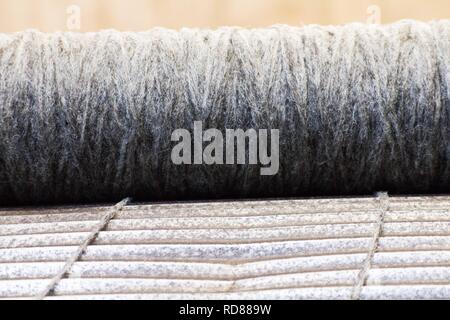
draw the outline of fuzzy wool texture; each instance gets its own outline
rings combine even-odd
[[[340,26],[277,26],[259,29],[223,28],[216,30],[183,29],[179,31],[159,29],[139,33],[108,31],[93,33],[43,33],[32,31],[0,35],[0,205],[116,201],[129,196],[137,200],[179,200],[183,199],[368,194],[382,189],[392,194],[450,192],[450,20],[425,23],[406,20],[386,26],[355,24]],[[171,161],[172,131],[179,128],[192,129],[195,121],[203,121],[203,128],[232,129],[280,129],[280,170],[276,176],[260,176],[260,165],[174,165]]]

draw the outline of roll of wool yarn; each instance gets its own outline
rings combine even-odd
[[[183,29],[179,31],[156,29],[147,32],[43,33],[32,31],[0,35],[0,204],[62,203],[115,201],[127,197],[143,200],[158,200],[210,198],[315,196],[361,194],[384,190],[394,193],[437,193],[450,191],[450,20],[427,23],[404,21],[385,26],[356,24],[341,26],[272,27],[259,29],[221,28],[217,30]],[[261,175],[261,164],[206,164],[175,164],[171,156],[177,143],[172,140],[174,129],[185,129],[193,133],[195,123],[201,122],[204,130],[213,128],[225,135],[226,129],[279,129],[279,169],[274,175]],[[201,149],[209,144],[200,140]],[[194,140],[192,151],[199,147]]]

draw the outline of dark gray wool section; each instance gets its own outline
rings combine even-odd
[[[186,29],[175,31],[160,29],[139,33],[103,32],[86,34],[25,32],[0,35],[0,204],[63,203],[117,201],[127,196],[142,200],[368,194],[381,190],[397,193],[450,193],[450,20],[427,23],[406,21],[384,26],[365,25],[288,27],[282,26],[260,29],[223,28],[214,31]],[[280,129],[280,170],[276,176],[260,176],[260,165],[173,165],[170,158],[171,150],[176,143],[171,141],[172,130],[179,128],[192,129],[194,121],[203,121],[203,128]]]

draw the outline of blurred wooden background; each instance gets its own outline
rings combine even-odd
[[[92,31],[108,28],[123,30],[145,30],[155,26],[174,28],[187,27],[216,27],[222,25],[237,25],[249,27],[265,26],[278,23],[282,23],[294,25],[315,23],[322,24],[339,24],[357,21],[364,22],[368,20],[381,18],[381,23],[387,23],[406,18],[423,20],[450,19],[450,0],[0,0],[0,32],[9,32],[32,28],[48,31],[67,30]],[[77,13],[71,5],[80,7],[80,24],[68,23],[68,19]]]

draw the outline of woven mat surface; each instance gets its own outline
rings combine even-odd
[[[128,204],[114,217],[87,248],[84,253],[46,299],[351,299],[359,280],[363,279],[357,299],[450,299],[450,196],[430,197],[390,197],[382,220],[381,231],[374,244],[374,234],[379,227],[380,203],[378,198],[357,198],[161,204]],[[26,298],[37,296],[65,264],[111,206],[82,206],[74,207],[0,210],[0,298]]]

